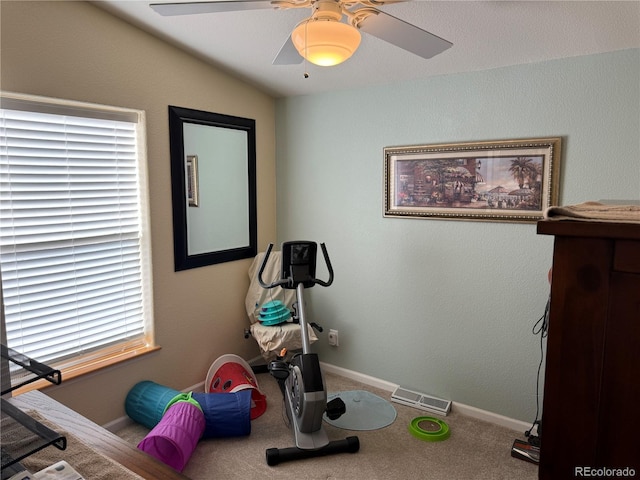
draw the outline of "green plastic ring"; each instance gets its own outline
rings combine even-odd
[[[433,442],[446,440],[450,435],[450,431],[448,425],[444,422],[436,418],[423,416],[414,418],[409,425],[409,432],[416,438],[426,441],[431,441]],[[440,427],[436,430],[424,430],[419,425],[423,421],[427,421]]]

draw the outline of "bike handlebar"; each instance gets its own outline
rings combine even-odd
[[[269,284],[265,283],[262,277],[265,268],[274,243],[270,243],[265,253],[258,272],[258,279],[259,283],[263,288],[268,289],[274,288],[278,286],[286,286],[289,288],[294,288],[297,286],[293,284],[293,280],[291,277],[278,280]],[[324,260],[328,270],[329,276],[328,280],[324,281],[316,278],[310,279],[306,279],[303,283],[309,282],[313,285],[318,284],[324,287],[328,287],[333,283],[334,273],[325,244],[321,243],[320,245],[323,255]]]
[[[324,260],[328,270],[329,277],[327,281],[323,281],[318,279],[314,279],[314,283],[320,284],[321,286],[326,287],[330,286],[333,282],[334,274],[333,270],[328,254],[325,244],[321,243],[320,245],[323,253]]]
[[[284,285],[288,283],[288,279],[282,279],[278,281],[274,282],[270,284],[266,284],[263,280],[262,275],[264,270],[271,251],[273,247],[273,243],[270,243],[266,251],[259,269],[258,274],[258,279],[259,283],[263,288],[268,289],[275,288],[273,287]]]

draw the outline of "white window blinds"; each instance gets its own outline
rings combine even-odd
[[[151,340],[151,283],[144,157],[142,112],[42,99],[19,99],[3,97],[0,113],[0,262],[7,345],[15,350],[39,361],[56,365],[72,364],[126,349],[147,345]]]

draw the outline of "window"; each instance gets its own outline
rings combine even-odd
[[[146,178],[144,112],[90,104],[3,93],[0,114],[0,262],[6,343],[16,351],[62,370],[64,379],[84,371],[153,349],[150,249]]]

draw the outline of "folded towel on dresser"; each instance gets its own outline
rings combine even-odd
[[[640,224],[640,205],[629,204],[625,205],[619,204],[608,204],[592,201],[579,204],[566,206],[554,206],[550,207],[545,211],[544,218],[548,220],[596,221],[601,222],[624,223],[636,223]]]

